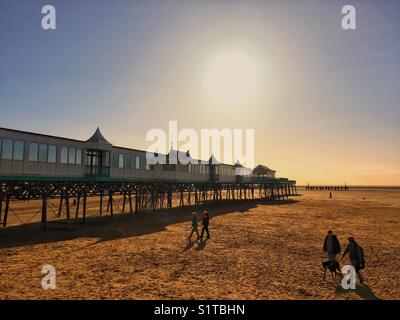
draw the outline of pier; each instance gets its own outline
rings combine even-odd
[[[350,188],[346,184],[342,186],[310,186],[308,183],[307,186],[306,185],[305,190],[309,191],[312,190],[318,190],[323,191],[321,190],[328,191],[348,191],[349,189]]]
[[[196,208],[220,204],[226,201],[240,201],[260,199],[283,200],[297,194],[296,181],[282,178],[272,179],[259,179],[252,182],[241,183],[201,182],[144,181],[136,180],[98,179],[92,181],[88,179],[71,179],[67,180],[47,179],[28,179],[24,177],[16,177],[8,179],[1,177],[0,182],[0,223],[3,227],[7,227],[8,217],[11,212],[18,217],[18,213],[13,209],[13,201],[22,201],[37,200],[41,201],[41,223],[45,229],[49,221],[48,216],[49,209],[69,227],[73,221],[85,222],[87,215],[87,202],[89,198],[97,197],[99,201],[98,215],[109,215],[111,219],[117,209],[121,213],[134,214],[144,212],[152,212],[173,207],[173,199],[178,203],[178,207],[192,206]],[[48,204],[52,198],[59,202],[57,208]],[[72,212],[72,202],[76,212]]]

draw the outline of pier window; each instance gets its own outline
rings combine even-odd
[[[136,158],[136,169],[140,169],[140,158],[138,155]]]
[[[112,153],[112,167],[118,167],[118,154],[116,153]]]
[[[103,164],[105,167],[109,167],[110,165],[110,152],[106,151],[104,151],[103,154]]]
[[[130,158],[129,168],[131,169],[135,169],[135,161],[136,157],[133,155],[131,155]]]
[[[22,141],[15,141],[14,144],[13,156],[13,160],[17,160],[22,161],[24,158],[24,142]]]
[[[130,155],[126,155],[125,158],[125,167],[129,169],[132,169],[133,168],[133,164],[131,163],[133,163],[132,156]]]
[[[51,163],[55,163],[56,161],[56,150],[57,150],[55,145],[49,145],[48,150],[48,162]]]
[[[80,149],[76,149],[76,163],[77,165],[81,165],[82,163],[82,150]]]
[[[28,157],[29,161],[34,161],[34,162],[38,161],[38,144],[36,143],[30,143],[29,148],[29,155]]]
[[[136,156],[133,155],[131,161],[131,168],[134,169],[136,168]]]
[[[39,162],[47,162],[47,151],[48,147],[47,144],[40,144],[39,147],[39,154],[38,158]]]
[[[68,164],[75,164],[76,158],[76,149],[72,147],[69,148],[68,160]]]
[[[12,160],[13,145],[13,141],[8,139],[4,139],[2,143],[2,159],[5,160]]]
[[[123,154],[119,154],[118,161],[118,168],[124,168],[124,156]]]
[[[61,150],[61,157],[60,162],[63,164],[67,164],[68,162],[68,148],[66,147],[62,147]]]

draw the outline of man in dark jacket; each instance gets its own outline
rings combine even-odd
[[[349,242],[342,256],[342,260],[346,255],[349,255],[350,264],[354,267],[359,278],[361,283],[364,283],[365,279],[361,272],[361,271],[365,266],[365,261],[363,248],[357,243],[354,237],[349,237],[348,240]]]
[[[336,256],[340,253],[341,249],[339,241],[334,233],[330,230],[329,230],[327,235],[325,238],[323,247],[323,251],[327,253],[329,260],[336,260]]]
[[[203,212],[202,222],[202,226],[201,239],[203,238],[204,232],[205,230],[207,233],[207,239],[210,239],[209,228],[208,230],[209,222],[209,215],[207,211],[205,209]]]

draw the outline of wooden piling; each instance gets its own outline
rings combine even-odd
[[[4,214],[3,227],[6,227],[7,223],[9,208],[9,207],[11,196],[12,195],[8,194],[6,196],[5,209]]]
[[[83,206],[82,210],[83,208],[82,218],[82,222],[86,222],[87,205],[87,196],[86,191],[83,195]]]
[[[80,200],[80,195],[78,195],[77,198],[76,205],[76,209],[75,220],[78,220],[79,216]]]
[[[65,199],[66,215],[67,227],[70,228],[71,224],[70,210],[69,201],[69,196],[67,192],[65,195]]]
[[[109,199],[108,204],[110,216],[113,217],[113,197],[112,192],[109,192]]]
[[[48,195],[44,194],[42,196],[42,211],[41,222],[43,227],[46,228],[47,226],[47,196]]]
[[[100,195],[100,203],[99,208],[100,206],[99,211],[99,215],[102,216],[103,204],[103,192],[101,192]]]

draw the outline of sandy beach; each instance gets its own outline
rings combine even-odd
[[[115,215],[113,219],[107,216],[97,218],[95,208],[89,207],[93,215],[85,224],[73,224],[71,230],[66,230],[62,224],[50,224],[48,230],[43,230],[37,222],[37,207],[27,202],[14,205],[16,211],[21,211],[20,217],[32,222],[21,226],[17,217],[10,214],[11,227],[0,228],[0,299],[400,299],[400,188],[361,188],[343,192],[333,192],[333,199],[328,199],[329,191],[312,191],[298,190],[302,194],[281,202],[253,201],[226,204],[209,208],[211,240],[188,244],[187,237],[190,231],[191,208],[179,208],[151,213]],[[331,280],[329,274],[324,281],[321,263],[325,258],[322,252],[323,239],[328,229],[335,230],[344,249],[347,237],[353,235],[363,247],[366,255],[366,285],[358,285],[356,290],[345,290]],[[41,286],[41,267],[47,264],[53,265],[56,269],[57,289],[44,291]]]

